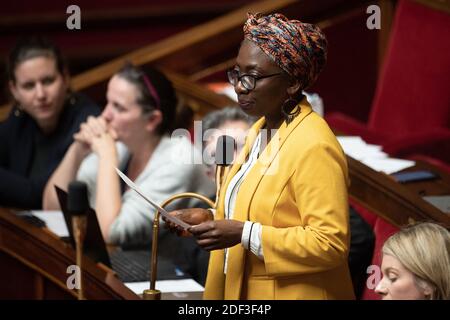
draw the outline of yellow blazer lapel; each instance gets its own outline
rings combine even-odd
[[[249,220],[249,211],[251,202],[254,194],[262,178],[267,172],[279,151],[289,135],[301,122],[304,118],[312,112],[311,107],[305,97],[296,108],[302,108],[300,113],[288,126],[284,121],[253,167],[249,172],[239,189],[233,214],[233,219],[241,221]],[[246,251],[241,245],[237,245],[229,249],[228,254],[227,274],[225,284],[225,299],[240,299],[246,255]],[[257,128],[256,135],[246,146],[246,157],[260,129],[265,122],[260,121],[252,128]],[[238,170],[230,173],[227,180],[228,184],[231,179]],[[283,168],[275,168],[279,170]]]

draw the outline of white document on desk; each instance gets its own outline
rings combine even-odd
[[[415,161],[401,159],[391,158],[385,159],[365,159],[361,161],[363,163],[367,166],[377,171],[386,173],[387,174],[391,174],[405,169],[411,167],[415,165]]]
[[[391,174],[405,169],[414,166],[416,162],[402,159],[391,158],[383,151],[381,146],[366,143],[361,137],[355,136],[338,136],[337,138],[343,149],[346,154],[347,155],[361,162],[376,171]]]
[[[181,279],[179,280],[158,280],[155,285],[156,289],[164,293],[167,292],[204,292],[204,287],[192,279]],[[143,291],[150,288],[150,282],[146,282],[139,282],[125,283],[125,287],[126,286],[136,294],[142,294]]]
[[[351,157],[357,160],[361,161],[364,159],[381,159],[389,157],[385,152],[382,151],[382,147],[378,145],[368,144],[360,137],[354,136],[338,136],[337,138],[343,149],[346,154]]]
[[[42,220],[46,223],[46,228],[47,228],[58,236],[61,237],[68,237],[69,233],[67,227],[64,217],[61,211],[31,211],[32,214]]]

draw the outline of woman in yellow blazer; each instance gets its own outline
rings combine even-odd
[[[345,157],[335,137],[323,119],[313,112],[302,91],[314,82],[326,62],[326,38],[316,26],[289,19],[279,14],[264,16],[250,14],[244,28],[245,38],[241,45],[235,67],[228,71],[229,82],[234,85],[240,106],[248,115],[261,117],[251,129],[244,147],[221,187],[218,204],[215,212],[199,209],[187,209],[171,213],[193,225],[187,230],[197,238],[197,244],[211,251],[204,299],[350,299],[354,298],[347,262],[349,234],[347,191],[348,172]],[[175,225],[169,223],[169,228],[176,229]]]

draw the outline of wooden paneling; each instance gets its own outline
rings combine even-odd
[[[170,24],[172,20],[182,19],[188,16],[193,22],[198,18],[203,18],[224,14],[245,4],[248,1],[242,0],[235,0],[233,1],[221,1],[206,3],[191,1],[187,1],[179,3],[171,3],[168,0],[166,4],[155,4],[150,1],[145,4],[136,4],[131,1],[125,6],[110,5],[106,8],[92,8],[88,5],[77,3],[81,9],[83,25],[101,25],[106,22],[111,22],[125,24],[134,21],[144,19],[151,22],[156,19],[160,22],[165,20],[166,24]],[[53,8],[45,8],[36,12],[21,12],[5,14],[0,17],[0,28],[30,28],[30,26],[35,28],[41,26],[48,30],[50,26],[64,25],[68,16],[64,9],[67,7],[59,5]]]
[[[137,65],[152,64],[178,75],[172,79],[179,94],[192,103],[199,113],[203,114],[210,110],[232,104],[231,100],[213,95],[204,88],[192,85],[189,80],[192,75],[194,79],[199,79],[199,73],[206,69],[212,67],[217,71],[231,64],[237,52],[242,36],[242,26],[246,19],[248,12],[257,12],[264,13],[279,12],[295,18],[310,22],[320,22],[323,28],[353,14],[356,7],[359,11],[367,1],[346,0],[312,1],[278,0],[266,0],[249,4],[222,16],[155,43],[134,51],[84,72],[72,78],[72,88],[76,91],[85,90],[104,82],[110,78],[127,60]],[[203,77],[209,75],[204,73]]]

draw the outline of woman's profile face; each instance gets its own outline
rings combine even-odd
[[[59,116],[63,108],[68,86],[68,79],[61,74],[57,68],[56,61],[51,57],[41,56],[25,60],[14,69],[15,81],[10,83],[10,88],[21,109],[32,117],[43,131],[54,128],[59,120]]]
[[[398,259],[390,255],[384,254],[381,266],[383,277],[375,289],[376,292],[381,295],[383,300],[420,300],[425,299],[425,295],[424,290],[418,287],[415,279],[415,275],[403,266]]]
[[[204,151],[206,156],[209,161],[205,161],[207,165],[207,174],[213,181],[215,178],[215,172],[216,166],[214,161],[217,142],[219,137],[222,135],[227,135],[235,139],[236,145],[236,149],[233,156],[233,159],[236,159],[238,154],[242,149],[245,143],[245,139],[250,128],[250,126],[247,122],[240,120],[230,120],[225,122],[217,128],[213,129],[213,134],[210,135],[206,141]]]
[[[255,44],[251,41],[245,39],[242,43],[236,61],[235,69],[240,75],[247,74],[257,76],[262,76],[279,73],[283,73],[275,76],[257,80],[254,90],[248,90],[243,87],[239,80],[234,88],[238,99],[239,104],[243,111],[249,115],[258,117],[265,116],[271,119],[278,120],[282,120],[281,107],[284,101],[288,98],[287,89],[289,85],[289,80],[285,73],[275,63],[272,59],[268,56]]]
[[[138,91],[135,85],[123,78],[116,75],[111,78],[111,79],[108,85],[106,99],[107,97],[107,104],[102,114],[108,125],[116,131],[119,140],[128,145],[139,140],[139,137],[142,137],[145,132],[145,128],[148,122],[147,117],[143,116],[141,106],[137,103],[138,95]]]

